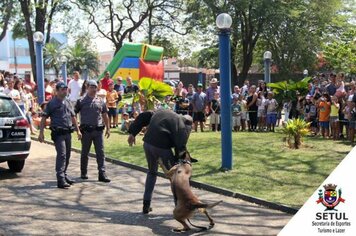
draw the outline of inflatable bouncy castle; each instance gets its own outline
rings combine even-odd
[[[162,81],[164,77],[164,70],[162,61],[163,53],[163,48],[161,47],[146,44],[138,43],[125,43],[121,48],[116,54],[113,59],[107,67],[105,71],[109,71],[112,79],[114,80],[118,77],[121,76],[126,83],[126,79],[129,75],[136,84],[137,84],[140,79],[145,77],[160,81]],[[104,77],[104,73],[100,75],[100,79]]]

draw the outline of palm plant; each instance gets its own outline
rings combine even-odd
[[[275,83],[269,83],[266,85],[272,89],[275,95],[275,97],[279,102],[279,104],[283,104],[282,101],[285,100],[296,100],[297,98],[297,93],[298,93],[303,96],[307,94],[308,90],[308,84],[311,79],[311,77],[307,77],[297,82],[290,80],[283,81]]]
[[[68,59],[67,66],[69,71],[77,71],[82,72],[83,69],[85,65],[86,65],[89,72],[94,72],[92,73],[98,74],[99,70],[99,63],[98,56],[97,52],[96,52],[90,48],[90,44],[86,40],[82,40],[78,39],[75,44],[75,45],[72,46],[67,48],[66,55]]]
[[[122,99],[119,104],[119,108],[125,105],[126,104],[131,104],[135,102],[139,102],[140,103],[143,110],[150,110],[154,109],[155,103],[156,102],[158,101],[163,102],[166,96],[170,96],[173,95],[173,91],[171,87],[167,84],[150,78],[145,77],[140,79],[139,83],[139,87],[140,89],[137,94],[127,94],[123,95]]]
[[[44,60],[46,69],[54,69],[55,71],[56,77],[58,77],[60,69],[60,65],[61,65],[59,57],[60,53],[60,49],[61,45],[55,42],[49,42],[51,43],[47,43],[44,48]]]
[[[302,138],[308,134],[309,132],[310,122],[306,122],[305,120],[297,118],[298,119],[293,119],[288,121],[282,130],[287,136],[287,141],[289,145],[290,149],[291,148],[299,149],[299,148],[302,143]],[[293,144],[291,143],[292,139],[295,140]]]

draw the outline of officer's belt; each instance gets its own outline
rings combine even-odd
[[[70,128],[58,127],[50,127],[50,130],[57,135],[63,135],[71,133],[74,131],[74,128]]]
[[[105,127],[106,126],[101,126],[87,125],[84,124],[80,125],[80,130],[86,132],[91,132],[95,130],[98,131],[103,131]]]

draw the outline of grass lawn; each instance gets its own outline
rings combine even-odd
[[[298,150],[288,149],[283,141],[284,134],[278,132],[274,133],[249,133],[245,132],[233,133],[233,170],[228,172],[220,172],[221,162],[221,134],[213,132],[204,133],[192,133],[189,140],[188,149],[193,157],[200,161],[193,166],[193,179],[208,184],[257,197],[266,200],[298,208],[308,199],[315,190],[349,152],[353,148],[350,144],[339,141],[326,140],[316,137],[304,138],[304,147]],[[107,156],[127,162],[147,167],[142,145],[142,136],[136,136],[136,146],[129,147],[127,143],[127,135],[121,134],[114,130],[109,139],[105,141],[105,152]],[[80,148],[80,142],[75,138],[77,134],[73,134],[73,147]],[[49,141],[49,130],[45,135]]]

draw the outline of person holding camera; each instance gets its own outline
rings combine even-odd
[[[81,179],[88,179],[87,171],[88,163],[88,156],[90,149],[92,143],[94,143],[95,150],[98,167],[98,180],[102,182],[110,182],[111,180],[106,176],[105,161],[104,149],[103,140],[103,133],[106,126],[105,136],[109,139],[110,133],[110,128],[108,114],[108,109],[103,99],[97,96],[97,89],[98,85],[96,81],[90,79],[87,83],[87,92],[86,96],[78,100],[75,107],[75,112],[80,114],[80,129],[82,133],[82,137],[81,141],[82,145],[81,156]]]
[[[56,153],[57,151],[56,160],[56,165],[57,187],[64,189],[70,187],[75,181],[70,178],[66,173],[68,168],[71,151],[71,133],[75,130],[77,131],[78,139],[81,139],[81,132],[80,132],[72,105],[66,97],[68,93],[66,84],[62,82],[58,82],[56,86],[56,96],[49,101],[42,115],[40,126],[40,131],[38,139],[40,143],[44,141],[44,130],[47,118],[50,117],[51,119],[50,127],[51,131],[51,137],[55,145]]]

